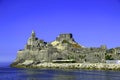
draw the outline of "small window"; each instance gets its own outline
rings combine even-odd
[[[57,58],[57,60],[62,60],[64,58]]]

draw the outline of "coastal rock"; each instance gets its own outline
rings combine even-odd
[[[61,34],[57,37],[55,38],[57,39],[51,42],[46,42],[37,38],[35,33],[36,32],[32,31],[31,35],[28,40],[26,44],[24,49],[17,52],[17,57],[15,61],[13,62],[12,66],[21,65],[37,65],[39,63],[54,63],[58,62],[63,63],[69,62],[84,63],[105,63],[105,60],[108,59],[120,59],[120,55],[118,55],[120,52],[120,48],[109,49],[104,45],[101,46],[96,48],[97,47],[92,47],[88,48],[84,47],[83,46],[78,44],[74,39],[72,34],[70,33],[65,34]]]
[[[61,34],[57,37],[55,41],[51,42],[52,45],[58,49],[62,50],[66,50],[68,48],[73,47],[78,48],[82,48],[82,46],[81,46],[76,42],[75,41],[73,38],[72,34],[70,33],[68,34]]]

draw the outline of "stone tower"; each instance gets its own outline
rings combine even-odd
[[[35,32],[32,30],[31,36],[32,38],[36,38]]]
[[[67,33],[69,34],[61,34],[55,39],[58,41],[68,40],[69,41],[73,41],[73,38],[71,33]]]
[[[28,45],[33,45],[36,40],[36,36],[34,31],[32,31],[30,38],[28,40]]]

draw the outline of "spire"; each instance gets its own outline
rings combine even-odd
[[[33,35],[35,33],[33,29],[32,32]]]
[[[35,38],[36,34],[35,36],[35,33],[33,29],[32,32],[31,37],[34,38]]]

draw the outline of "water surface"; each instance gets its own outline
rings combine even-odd
[[[91,71],[87,70],[67,70],[51,69],[25,69],[11,68],[8,66],[8,62],[6,65],[5,63],[2,65],[0,65],[0,80],[120,80],[120,71],[99,71],[95,70]]]

